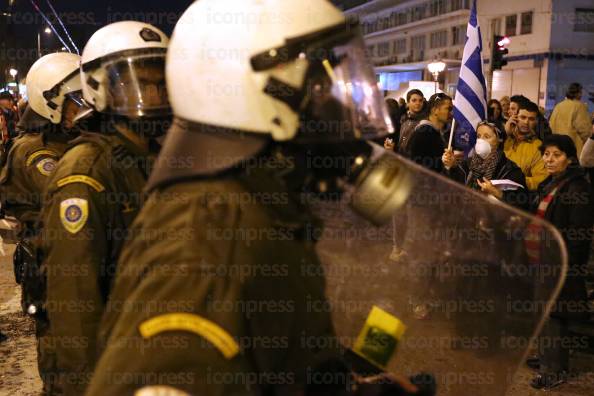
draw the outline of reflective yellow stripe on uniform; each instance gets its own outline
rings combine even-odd
[[[26,166],[30,166],[35,160],[41,156],[47,155],[58,158],[59,154],[54,151],[45,149],[44,150],[40,150],[33,153],[28,157],[26,162]]]
[[[203,337],[210,342],[223,354],[225,358],[230,359],[239,353],[239,347],[235,340],[230,336],[228,332],[215,323],[198,315],[185,313],[174,313],[161,315],[143,322],[139,327],[139,331],[143,338],[150,338],[165,331],[182,331],[191,332]]]
[[[82,175],[73,175],[60,179],[57,183],[57,187],[62,187],[70,184],[79,183],[87,184],[98,192],[102,192],[106,189],[102,184],[93,178],[88,176]]]

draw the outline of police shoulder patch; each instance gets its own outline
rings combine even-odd
[[[88,216],[88,200],[77,198],[71,198],[61,202],[60,207],[60,218],[63,225],[68,232],[75,234],[81,230],[87,222]]]
[[[56,168],[57,162],[55,159],[51,158],[45,158],[41,160],[36,164],[37,171],[38,170],[43,176],[48,176],[52,174]]]
[[[227,331],[217,324],[205,318],[198,315],[187,313],[168,313],[147,320],[140,324],[139,331],[143,338],[148,339],[164,332],[180,331],[193,333],[206,339],[216,347],[226,359],[231,359],[239,353],[240,347],[235,340]]]

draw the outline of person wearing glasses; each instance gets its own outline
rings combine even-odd
[[[443,131],[452,119],[453,103],[451,97],[443,93],[438,93],[431,96],[428,103],[429,111],[429,115],[427,119],[421,121],[412,134],[409,143],[410,158],[417,163],[440,174],[443,170],[442,156],[446,147],[446,143],[444,139]]]
[[[500,138],[501,132],[495,124],[483,121],[477,126],[477,141],[474,149],[475,155],[461,162],[457,161],[452,150],[446,150],[441,158],[444,165],[444,173],[449,177],[475,190],[481,191],[511,205],[522,208],[527,208],[528,200],[525,177],[520,168],[512,161],[508,159],[503,151]],[[497,188],[491,180],[509,180],[521,186],[512,187],[509,182],[505,188]]]

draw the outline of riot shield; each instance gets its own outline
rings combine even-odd
[[[381,211],[392,210],[391,220],[382,226],[375,226],[354,212],[351,203],[360,199],[383,200],[382,193],[351,192],[339,203],[316,203],[315,210],[325,223],[317,247],[326,275],[326,290],[336,333],[341,343],[378,370],[407,375],[423,372],[434,374],[439,395],[503,395],[513,382],[517,370],[534,344],[535,338],[552,308],[564,280],[567,267],[567,254],[560,233],[549,224],[481,193],[476,192],[391,153],[380,161],[385,169],[375,172],[377,180],[398,196],[395,202],[380,205]]]

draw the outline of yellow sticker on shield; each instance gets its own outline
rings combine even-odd
[[[57,162],[55,159],[51,158],[45,158],[40,161],[35,165],[38,170],[42,175],[47,176],[51,175],[54,171],[56,167]]]
[[[60,218],[63,225],[70,233],[74,234],[80,231],[86,223],[88,218],[88,200],[77,198],[71,198],[61,202],[60,207]]]
[[[402,337],[406,329],[405,325],[397,318],[374,305],[354,345],[353,351],[371,363],[382,368],[386,367],[388,363],[395,353],[398,342]]]

